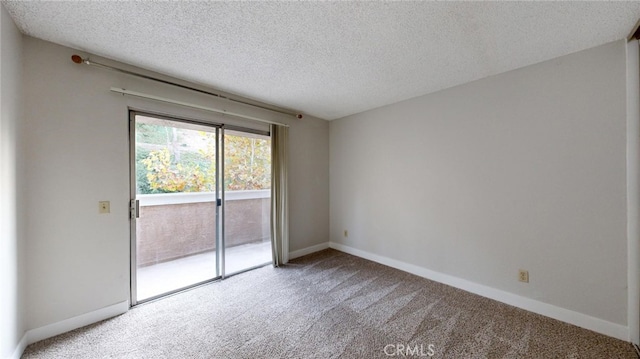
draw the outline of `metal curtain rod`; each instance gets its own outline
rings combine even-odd
[[[74,54],[71,58],[74,63],[79,64],[84,64],[118,72],[137,77],[166,84],[197,92],[216,97],[240,104],[258,108],[275,112],[295,117],[295,118],[299,119],[303,118],[303,115],[299,113],[293,113],[274,109],[231,98],[217,93],[211,92],[188,86],[173,82],[142,74],[118,68],[92,61],[87,58],[82,58],[81,56]]]
[[[122,94],[141,98],[154,100],[166,103],[174,104],[186,107],[208,111],[247,119],[261,122],[265,123],[278,125],[288,127],[290,125],[282,123],[268,120],[246,115],[236,113],[225,110],[208,107],[190,103],[179,101],[157,96],[119,88],[111,87],[110,91]]]

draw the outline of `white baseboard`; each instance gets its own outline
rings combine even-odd
[[[26,335],[28,345],[72,330],[104,320],[124,313],[129,310],[129,301],[123,301],[118,303],[87,313],[44,326],[27,331]]]
[[[629,341],[629,327],[607,321],[584,314],[552,305],[480,284],[397,260],[358,249],[334,242],[330,242],[328,247],[347,253],[385,265],[419,276],[473,293],[529,311],[555,319],[625,341]]]
[[[10,358],[13,359],[20,359],[27,345],[27,338],[28,336],[26,332],[22,337]]]
[[[329,248],[329,242],[325,242],[320,244],[294,251],[289,253],[289,259],[292,259],[300,257],[316,252]]]

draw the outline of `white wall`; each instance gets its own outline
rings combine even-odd
[[[627,61],[627,68],[626,72],[627,82],[627,221],[628,261],[628,311],[627,315],[629,327],[629,337],[631,342],[637,345],[640,343],[640,221],[640,52],[638,40],[632,40],[626,45]]]
[[[289,188],[290,251],[299,250],[327,242],[329,237],[329,123],[324,120],[305,121],[303,126],[291,126],[289,133],[290,151]]]
[[[587,315],[621,327],[627,327],[626,97],[624,40],[334,121],[330,125],[330,203],[331,241],[348,247],[397,260],[519,296]],[[530,270],[530,284],[517,282],[519,268]],[[345,229],[349,230],[348,239],[342,235]]]
[[[20,144],[19,139],[20,125],[22,58],[22,37],[4,7],[0,4],[0,81],[1,85],[0,94],[0,358],[11,358],[19,345],[24,332],[24,285],[25,270],[24,261],[24,239],[20,219],[21,215],[20,196],[21,186],[20,181],[21,165]]]
[[[301,121],[250,109],[205,96],[104,70],[73,64],[69,57],[77,51],[33,38],[24,37],[26,156],[27,170],[28,246],[27,251],[29,255],[27,289],[28,329],[38,328],[124,301],[129,299],[129,230],[128,207],[129,194],[128,107],[218,122],[220,117],[207,113],[109,93],[109,87],[116,86],[212,107],[223,107],[228,110],[290,123],[290,168],[291,250],[328,241],[328,125],[326,121],[306,117]],[[111,200],[111,214],[99,216],[96,204],[101,200]],[[257,126],[249,122],[228,118],[225,122],[248,126]],[[105,62],[110,61],[92,56],[94,60]]]

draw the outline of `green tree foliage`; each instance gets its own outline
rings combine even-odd
[[[193,141],[193,130],[184,130],[149,124],[139,123],[137,129],[136,173],[139,193],[211,192],[215,190],[216,182],[215,163],[215,134],[207,132],[198,132],[199,139],[204,141],[204,146],[196,150],[187,148],[185,134],[190,132]],[[252,137],[225,135],[225,190],[257,190],[270,188],[270,169],[271,157],[269,140]]]
[[[270,144],[268,140],[249,137],[237,136],[225,136],[225,182],[227,190],[257,190],[270,188],[271,181],[270,176],[271,153]]]
[[[135,166],[136,175],[137,193],[145,194],[156,193],[157,191],[152,190],[149,182],[147,176],[147,170],[146,166],[142,161],[149,157],[150,150],[144,148],[138,147],[136,150],[136,162]]]
[[[137,122],[136,125],[136,133],[137,141],[148,144],[152,144],[161,145],[167,144],[170,140],[170,133],[171,131],[169,127],[159,125]]]
[[[165,193],[182,192],[196,192],[215,191],[215,177],[206,176],[199,165],[188,162],[185,164],[172,162],[172,156],[167,147],[160,150],[151,151],[148,157],[140,161],[146,166],[147,172],[146,176],[152,190]]]

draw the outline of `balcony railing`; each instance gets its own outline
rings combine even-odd
[[[138,195],[140,202],[140,217],[137,223],[136,234],[138,266],[151,265],[201,253],[215,250],[216,216],[215,193],[209,192],[179,193]],[[250,191],[225,191],[225,244],[227,248],[250,243],[256,243],[270,239],[270,190],[254,190]]]

